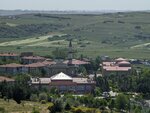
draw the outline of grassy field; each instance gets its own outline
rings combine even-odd
[[[56,24],[64,26],[63,28],[57,30],[57,34],[70,34],[73,39],[73,46],[78,50],[78,55],[82,54],[86,56],[93,57],[105,55],[112,57],[121,57],[146,59],[150,59],[150,13],[142,12],[133,12],[129,13],[116,13],[112,14],[90,15],[47,15],[39,16],[32,14],[23,15],[19,15],[16,19],[12,19],[5,17],[0,17],[0,23],[6,23],[8,26],[13,27],[21,25],[40,24]],[[53,32],[49,32],[50,34],[46,34],[41,37],[39,33],[37,36],[17,38],[0,38],[0,52],[17,52],[19,53],[25,51],[32,51],[39,55],[51,55],[51,51],[58,47],[67,47],[68,43],[65,39],[56,40],[50,41],[47,39],[49,36],[53,36]]]
[[[5,109],[6,113],[31,113],[34,108],[40,111],[40,113],[49,113],[47,109],[48,105],[49,104],[41,104],[38,102],[23,101],[21,104],[17,104],[15,101],[11,100],[9,102],[5,101],[2,99],[0,99],[0,107]]]

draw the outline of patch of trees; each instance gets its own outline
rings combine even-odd
[[[63,17],[51,15],[45,14],[36,14],[33,16],[42,17],[49,18],[61,20],[65,19],[69,20],[68,19],[70,20],[72,18],[67,17]]]
[[[143,27],[139,26],[135,26],[135,29],[141,29]]]
[[[150,82],[150,69],[147,69],[143,70],[143,71],[141,75],[137,81],[137,92],[143,93],[147,98],[150,98],[150,84],[149,86]]]
[[[62,36],[56,35],[52,37],[48,37],[48,41],[63,40],[69,40],[70,36],[71,35],[64,35]]]
[[[103,23],[114,23],[114,21],[112,20],[107,20],[103,21]]]
[[[143,40],[150,39],[150,35],[148,34],[138,34],[133,36],[136,38],[141,39]]]
[[[55,31],[59,29],[64,27],[63,25],[53,24],[29,24],[27,25],[21,25],[12,27],[7,25],[0,25],[0,38],[17,38],[26,37],[39,35],[43,35],[48,33],[49,32]]]
[[[118,19],[118,23],[124,24],[126,22],[119,20]]]
[[[101,43],[104,44],[112,44],[111,40],[102,40]]]
[[[13,99],[19,104],[21,103],[21,100],[26,100],[30,98],[31,93],[31,89],[29,85],[30,78],[29,75],[21,74],[23,75],[17,75],[15,80],[16,80],[14,84],[12,85],[11,83],[7,83],[6,81],[0,83],[0,89],[1,97],[4,98],[8,99],[8,100],[12,98]]]

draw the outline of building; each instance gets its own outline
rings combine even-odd
[[[45,88],[49,90],[52,88],[57,88],[60,93],[71,92],[78,93],[76,94],[90,93],[94,90],[95,86],[95,81],[92,80],[87,78],[75,78],[71,77],[68,75],[61,72],[60,73],[52,76],[53,77],[47,78],[31,78],[31,85],[32,87],[37,89],[41,88]]]
[[[119,59],[115,59],[115,61],[111,62],[103,62],[101,66],[102,66],[102,74],[103,76],[118,75],[130,75],[132,71],[132,67],[130,62],[129,62],[125,59],[121,58],[117,58]]]
[[[22,57],[26,57],[24,56],[28,57],[29,56],[33,56],[33,52],[23,52],[19,55]]]
[[[0,60],[19,60],[19,55],[14,53],[0,53]]]
[[[49,76],[49,77],[61,72],[65,73],[73,77],[78,75],[78,72],[79,66],[87,65],[91,64],[89,62],[73,59],[73,54],[72,43],[70,39],[68,49],[68,59],[66,60],[65,61],[60,59],[53,61],[50,59],[48,59],[43,57],[37,56],[29,56],[34,54],[31,52],[26,52],[22,53],[20,58],[21,60],[21,64],[17,64],[13,63],[4,65],[0,65],[0,71],[1,73],[12,74],[24,73],[37,74],[37,73],[41,74],[41,71],[45,75]],[[15,54],[4,55],[6,56],[10,56],[10,55],[14,56],[18,56]]]
[[[64,61],[65,64],[69,64],[70,63],[75,66],[90,65],[89,64],[91,63],[83,61],[82,60],[72,59],[71,63],[69,60]]]
[[[41,73],[44,72],[44,74],[49,75],[51,74],[49,74],[50,72],[50,67],[49,69],[50,65],[55,64],[55,62],[51,61],[42,61],[44,62],[40,62],[29,64],[24,65],[24,66],[27,70],[27,73],[32,73],[30,74],[41,72]]]
[[[24,65],[14,63],[10,63],[12,64],[0,65],[0,73],[7,74],[12,74],[25,73],[27,72],[27,70],[24,66]]]
[[[30,64],[40,62],[42,62],[46,60],[46,58],[38,56],[26,56],[21,58],[21,62],[24,64]]]

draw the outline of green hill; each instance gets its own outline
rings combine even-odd
[[[6,43],[12,43],[12,41],[23,41],[27,38],[31,38],[32,40],[41,36],[47,36],[53,33],[57,34],[69,34],[73,39],[74,46],[78,51],[78,55],[83,54],[92,57],[104,55],[108,55],[112,57],[117,57],[140,58],[150,58],[150,45],[149,47],[150,39],[150,13],[146,12],[132,12],[128,13],[119,13],[101,14],[97,15],[93,14],[60,14],[55,15],[49,14],[29,14],[13,16],[0,16],[0,51],[8,51],[19,52],[31,50],[35,52],[40,55],[50,55],[52,50],[57,47],[66,47],[67,45],[66,37],[62,37],[51,40],[33,41],[33,43],[27,44],[13,44],[7,45]],[[5,43],[7,46],[1,46]]]

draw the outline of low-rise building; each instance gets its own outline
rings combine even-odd
[[[0,53],[0,60],[19,60],[19,55],[14,53]]]
[[[21,62],[24,64],[30,64],[40,62],[42,62],[46,60],[46,58],[38,56],[26,56],[21,58]]]
[[[7,74],[12,74],[25,73],[27,72],[27,70],[24,66],[24,65],[14,63],[10,63],[12,64],[0,65],[0,73]]]
[[[68,75],[61,72],[61,73],[51,76],[53,77],[47,78],[31,78],[31,86],[38,89],[39,87],[41,88],[45,88],[49,90],[52,88],[57,88],[60,93],[69,92],[80,93],[78,94],[86,93],[90,93],[94,90],[95,86],[95,81],[92,80],[87,78],[78,78],[74,77],[76,78],[71,77]]]

